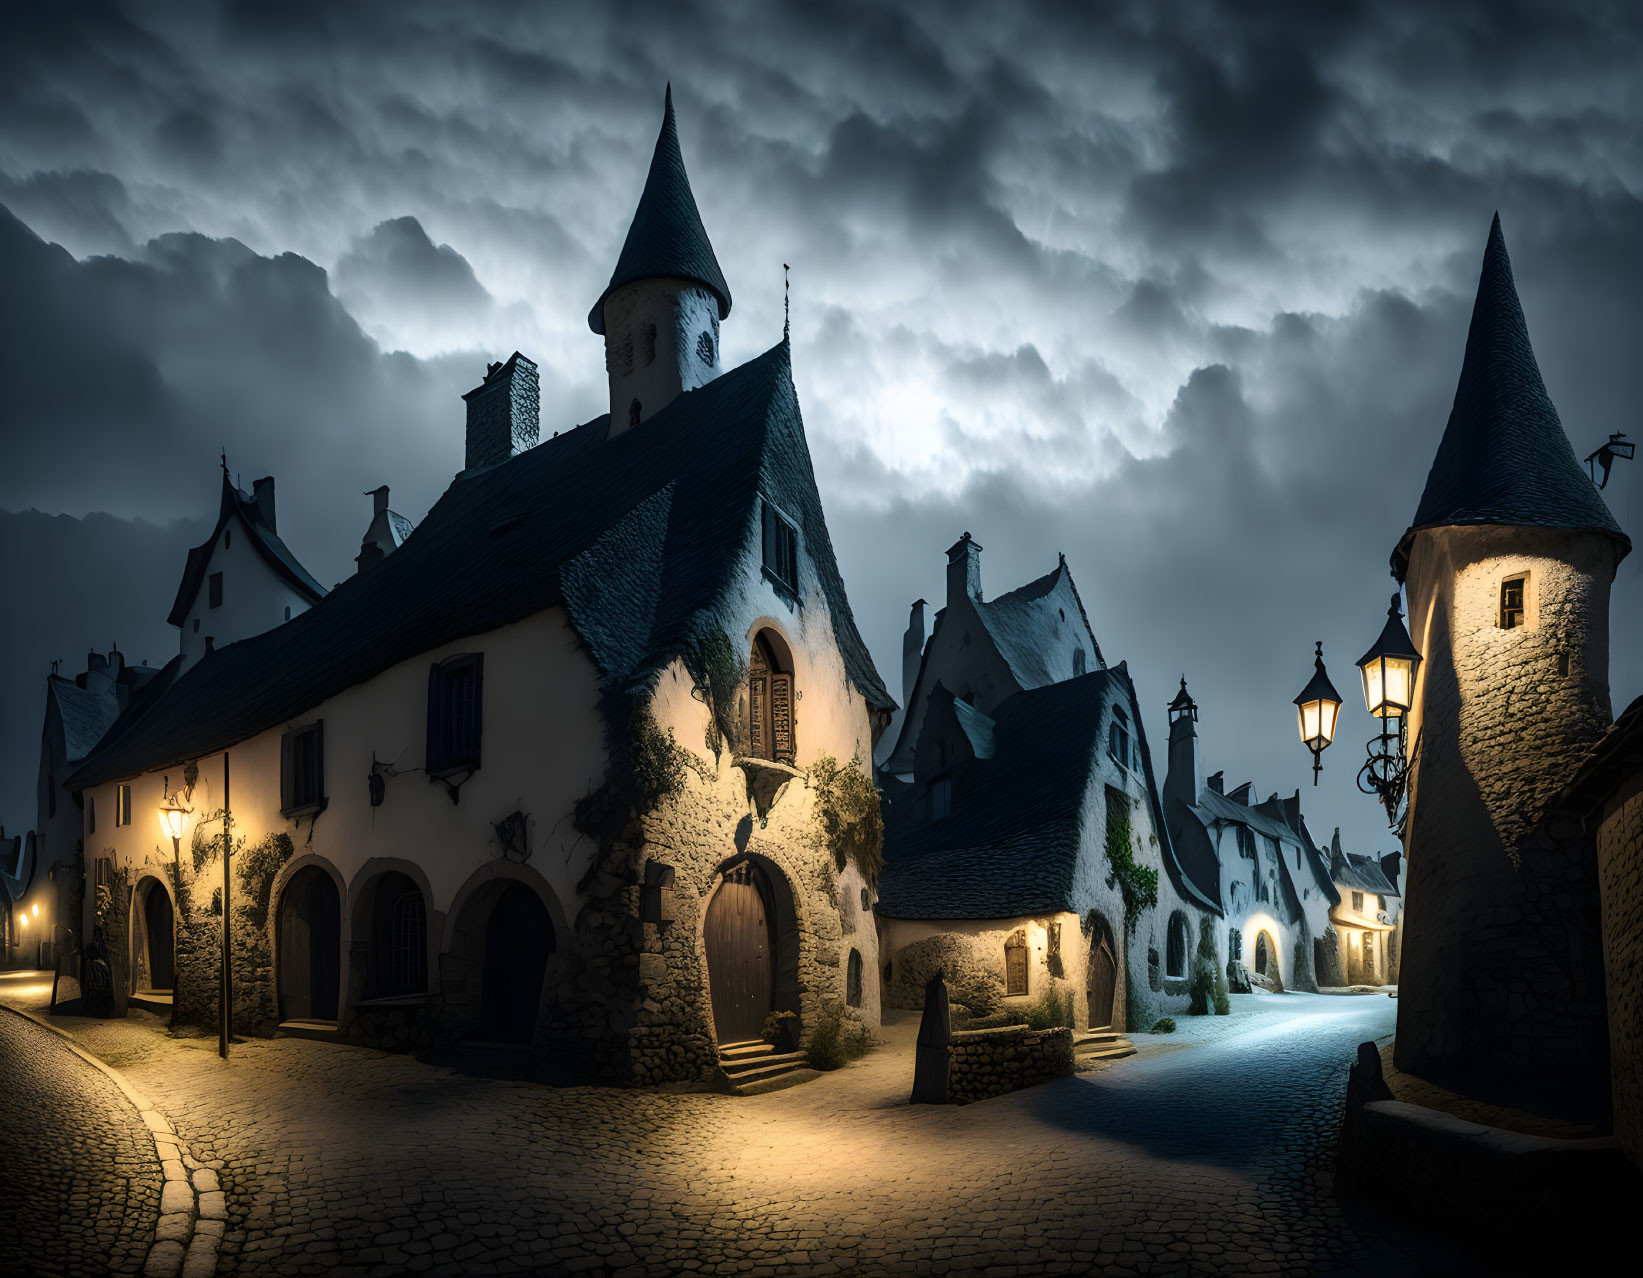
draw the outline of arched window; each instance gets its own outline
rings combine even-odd
[[[1172,978],[1184,978],[1186,974],[1186,956],[1188,945],[1188,930],[1186,918],[1181,912],[1175,912],[1170,918],[1168,926],[1166,953],[1166,976]]]
[[[796,755],[793,708],[795,690],[791,659],[783,642],[769,631],[761,631],[754,639],[749,665],[748,724],[748,755],[791,765]]]
[[[851,1007],[861,1007],[863,997],[863,961],[859,950],[851,948],[847,965],[847,1004]]]
[[[421,891],[407,875],[391,871],[382,876],[376,887],[372,915],[372,980],[370,997],[386,997],[426,992],[427,987],[427,936],[425,903]]]
[[[711,368],[715,361],[715,344],[712,334],[705,330],[699,336],[697,346],[697,354],[702,363]]]
[[[1025,996],[1028,992],[1028,968],[1025,929],[1018,929],[1007,938],[1005,945],[1006,996]]]

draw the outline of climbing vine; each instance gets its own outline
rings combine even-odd
[[[663,731],[648,706],[640,706],[630,714],[627,731],[612,744],[605,782],[576,801],[572,819],[574,827],[607,848],[630,821],[654,811],[667,797],[682,788],[686,768],[685,753],[677,744],[671,729]]]
[[[1134,856],[1133,833],[1127,806],[1109,804],[1105,849],[1110,869],[1106,881],[1108,888],[1117,887],[1123,899],[1126,932],[1133,932],[1145,911],[1157,905],[1158,870],[1137,864]]]
[[[685,665],[695,683],[697,693],[710,711],[705,743],[717,759],[727,742],[734,748],[738,740],[740,728],[738,698],[747,676],[747,665],[738,656],[728,637],[716,628],[684,656]]]
[[[810,779],[816,793],[816,808],[826,841],[838,870],[842,871],[848,863],[854,863],[869,887],[876,886],[883,864],[883,842],[884,832],[880,795],[864,769],[859,748],[849,764],[841,767],[831,755],[820,755],[811,768]]]
[[[235,863],[241,883],[251,901],[244,909],[245,918],[256,928],[262,928],[267,920],[273,882],[278,872],[294,855],[294,846],[290,834],[280,831],[268,835],[246,848],[241,840],[237,847]]]

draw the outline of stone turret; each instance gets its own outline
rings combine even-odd
[[[1478,1089],[1500,1082],[1551,1081],[1569,1095],[1595,1083],[1606,1061],[1601,944],[1596,929],[1597,898],[1589,836],[1541,823],[1542,811],[1611,720],[1608,677],[1608,594],[1618,563],[1631,547],[1578,463],[1538,372],[1497,216],[1490,231],[1454,404],[1414,520],[1393,554],[1393,572],[1407,588],[1411,636],[1424,657],[1409,718],[1410,790],[1405,828],[1407,906],[1396,1047],[1398,1068]]]
[[[1197,804],[1202,787],[1201,761],[1196,727],[1198,708],[1188,692],[1184,675],[1180,683],[1180,689],[1168,708],[1169,724],[1168,767],[1164,788],[1164,797],[1166,808],[1170,799],[1177,798],[1189,806]]]
[[[684,166],[669,85],[660,130],[646,182],[611,280],[589,313],[591,331],[605,336],[612,435],[647,420],[682,393],[711,382],[721,371],[719,323],[730,314],[731,296],[699,214]]]

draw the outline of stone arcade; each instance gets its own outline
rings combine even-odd
[[[535,366],[520,354],[490,367],[468,401],[465,467],[419,526],[367,538],[360,572],[272,631],[203,649],[147,712],[119,723],[70,780],[99,811],[123,814],[85,833],[99,913],[130,989],[134,934],[162,916],[143,903],[164,897],[175,915],[176,1018],[208,1025],[215,1018],[220,911],[232,910],[237,1031],[290,1030],[402,1047],[465,1041],[517,1045],[544,1061],[621,1083],[712,1082],[722,1047],[760,1038],[770,1011],[795,1012],[805,1034],[829,1005],[857,1002],[869,1022],[877,1018],[873,869],[837,854],[825,835],[815,764],[866,767],[893,706],[856,629],[835,561],[807,449],[785,341],[738,368],[721,370],[718,330],[732,303],[688,186],[670,96],[648,178],[612,280],[588,320],[605,341],[612,411],[540,443]],[[159,830],[158,810],[173,799],[190,813],[178,846]],[[232,897],[221,900],[225,806],[232,816]]]

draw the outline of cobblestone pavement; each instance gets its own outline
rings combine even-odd
[[[156,1232],[162,1176],[152,1137],[136,1111],[109,1078],[77,1056],[56,1034],[0,1009],[0,1092],[6,1103],[0,1123],[0,1273],[10,1276],[128,1274],[139,1273]]]
[[[748,1099],[544,1086],[480,1077],[364,1049],[286,1039],[237,1043],[226,1065],[215,1057],[215,1041],[170,1037],[146,1014],[118,1023],[77,1021],[73,1031],[155,1100],[197,1158],[220,1172],[229,1207],[218,1272],[232,1274],[722,1273],[1345,1273],[1468,1272],[1480,1258],[1335,1193],[1330,1166],[1348,1064],[1358,1042],[1391,1033],[1394,1006],[1386,997],[1237,996],[1238,1016],[1183,1024],[1183,1047],[1139,1034],[1140,1056],[1096,1071],[963,1108],[908,1106],[913,1019],[886,1028],[886,1044],[862,1062],[793,1090]]]

